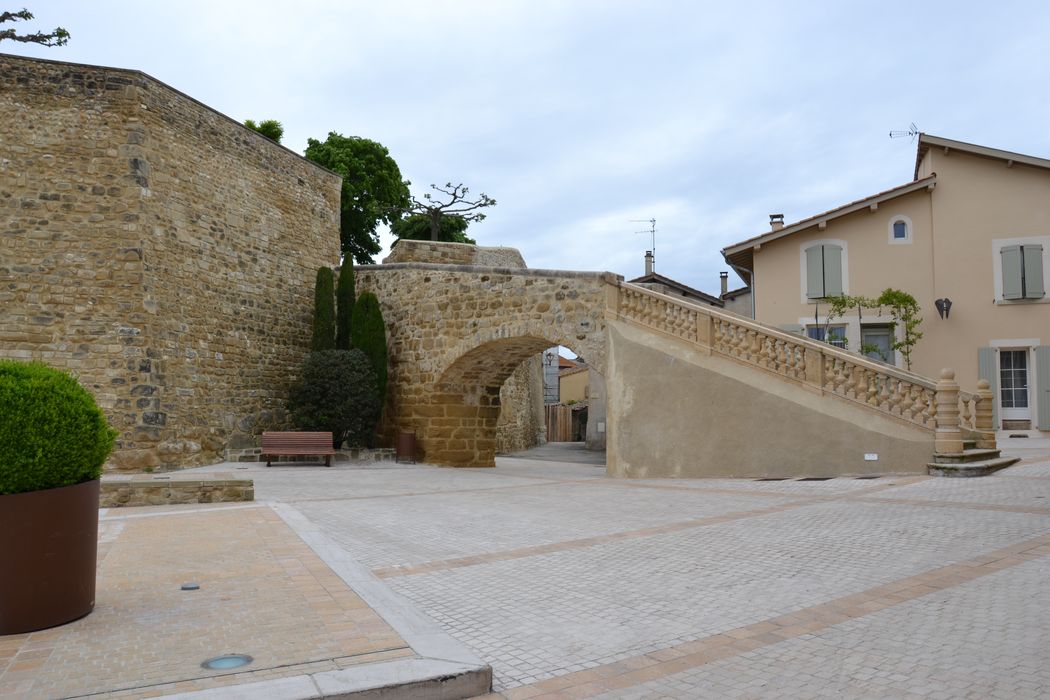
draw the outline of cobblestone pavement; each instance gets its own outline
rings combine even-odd
[[[256,499],[289,502],[353,556],[495,668],[494,698],[666,698],[692,697],[1037,698],[1050,692],[1050,454],[1033,449],[1018,466],[980,480],[903,477],[817,481],[689,480],[610,480],[594,465],[501,457],[495,469],[455,470],[424,466],[249,468],[241,472],[256,480]]]

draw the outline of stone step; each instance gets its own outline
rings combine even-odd
[[[949,463],[933,462],[927,464],[928,472],[931,476],[950,477],[975,477],[984,476],[1010,466],[1021,460],[1017,457],[999,457],[992,459],[963,463]]]
[[[1000,450],[996,449],[966,449],[960,453],[938,453],[934,455],[934,462],[942,464],[961,464],[984,461],[994,459],[1001,456]]]

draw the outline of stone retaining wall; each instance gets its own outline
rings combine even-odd
[[[137,479],[121,480],[116,481],[103,479],[101,486],[100,507],[105,508],[202,503],[237,502],[254,501],[254,485],[252,480],[211,480],[207,479],[197,480],[185,479],[165,481],[158,477]]]
[[[318,266],[338,264],[340,178],[142,72],[0,55],[0,319],[0,357],[42,361],[74,372],[93,394],[120,435],[107,470],[134,470],[203,464],[220,460],[226,448],[249,446],[261,430],[288,428],[283,406],[288,388],[308,350],[314,276]]]

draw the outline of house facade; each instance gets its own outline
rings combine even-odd
[[[836,344],[903,368],[906,362],[892,344],[902,337],[902,328],[892,329],[886,309],[854,309],[829,320],[827,298],[840,295],[876,297],[887,287],[911,293],[921,308],[923,336],[911,352],[911,371],[936,378],[944,366],[954,367],[960,386],[973,389],[979,379],[987,379],[996,398],[995,421],[1001,429],[1050,431],[1050,300],[1045,291],[1050,264],[1050,160],[920,134],[913,179],[905,184],[785,226],[780,215],[772,215],[770,231],[722,249],[726,260],[752,288],[756,320]]]

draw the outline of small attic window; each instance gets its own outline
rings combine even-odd
[[[912,241],[912,224],[909,217],[902,215],[892,216],[889,223],[889,244],[910,244]]]

